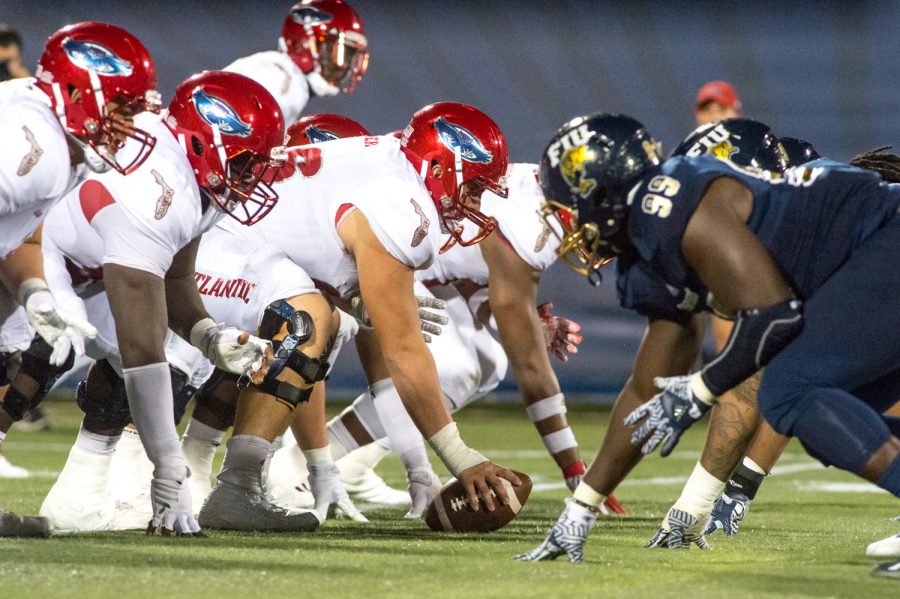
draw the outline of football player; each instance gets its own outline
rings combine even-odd
[[[63,27],[47,40],[34,78],[25,78],[0,84],[0,130],[5,141],[1,150],[0,223],[2,230],[0,273],[4,290],[0,297],[0,309],[4,321],[16,320],[17,325],[4,327],[0,345],[6,385],[14,377],[21,355],[29,346],[35,330],[46,343],[48,358],[54,368],[65,365],[72,347],[79,356],[84,350],[84,338],[96,334],[91,325],[59,309],[57,301],[48,289],[43,270],[40,225],[47,211],[89,171],[101,172],[113,169],[123,174],[132,172],[145,160],[155,144],[154,138],[133,125],[134,115],[143,110],[158,111],[160,104],[153,61],[139,40],[125,30],[104,23],[86,22]],[[12,421],[21,419],[30,407],[28,398],[15,389],[5,395],[1,442]],[[33,519],[22,520],[3,512],[0,534],[47,534],[46,523]],[[128,138],[140,148],[127,161],[120,160],[116,154]]]
[[[500,478],[519,484],[517,477],[464,444],[443,403],[433,359],[424,346],[413,288],[413,272],[430,264],[438,253],[441,230],[463,246],[479,242],[491,232],[494,224],[478,210],[481,194],[486,188],[505,195],[502,179],[507,167],[506,143],[498,127],[485,114],[465,105],[441,102],[421,109],[413,116],[400,141],[392,137],[356,137],[296,148],[286,179],[275,185],[283,199],[272,216],[257,227],[241,230],[225,222],[224,228],[262,243],[274,244],[304,269],[333,300],[346,306],[357,293],[361,297],[402,400],[422,432],[449,470],[467,485],[471,507],[478,509],[477,492],[488,498],[490,488],[504,505],[508,500]],[[244,505],[216,501],[216,493],[226,494],[227,485],[244,485],[261,478],[261,467],[278,428],[261,422],[264,417],[272,421],[276,412],[287,413],[287,407],[269,404],[267,410],[253,413],[238,406],[238,418],[246,411],[247,421],[260,420],[241,447],[229,445],[223,472],[229,470],[228,479],[222,476],[200,513],[200,521],[213,520],[222,528],[229,518],[238,526]],[[494,509],[493,499],[487,499],[487,509]]]
[[[782,176],[750,171],[711,157],[676,157],[660,165],[655,142],[640,123],[626,116],[599,114],[566,122],[548,146],[542,164],[547,218],[560,219],[569,227],[560,252],[578,271],[595,278],[602,263],[618,256],[619,288],[647,277],[660,279],[703,311],[713,309],[737,320],[726,349],[699,372],[685,376],[697,351],[691,324],[664,320],[657,341],[668,341],[665,353],[646,352],[646,337],[635,369],[670,373],[653,381],[662,392],[633,410],[641,395],[613,410],[614,423],[627,411],[626,425],[635,426],[630,439],[645,455],[661,444],[664,456],[673,449],[681,434],[712,407],[715,399],[766,365],[757,397],[762,416],[780,433],[798,437],[811,454],[900,495],[900,445],[893,422],[878,413],[898,396],[892,369],[897,359],[882,322],[864,317],[879,310],[873,302],[896,296],[900,284],[887,259],[900,241],[894,214],[900,202],[900,191],[884,184],[877,173],[837,163],[820,167],[790,169]],[[592,473],[595,462],[544,543],[522,559],[552,559],[567,552],[572,561],[581,561],[584,542],[604,489]],[[704,544],[701,522],[684,509],[668,513],[669,536]],[[650,363],[681,348],[688,361],[678,368]],[[574,171],[564,167],[569,149],[581,147],[587,157]],[[591,146],[604,139],[604,151]],[[589,181],[588,189],[573,183]],[[846,354],[861,357],[849,363]]]
[[[278,51],[264,51],[237,60],[223,69],[250,77],[265,87],[277,100],[287,123],[294,123],[300,116],[310,96],[332,96],[341,93],[352,93],[366,72],[368,60],[367,42],[362,21],[354,9],[343,0],[304,0],[293,6],[284,21]]]
[[[227,215],[242,226],[254,224],[272,209],[278,197],[268,185],[284,162],[283,121],[277,104],[264,88],[239,74],[211,71],[195,75],[179,85],[164,117],[142,112],[136,119],[158,140],[153,153],[129,178],[106,175],[92,176],[55,209],[47,224],[47,235],[58,252],[50,285],[68,292],[69,304],[85,313],[87,301],[99,304],[91,313],[100,331],[90,351],[98,359],[78,393],[78,401],[87,416],[64,469],[42,506],[42,512],[62,530],[96,529],[104,523],[108,506],[77,495],[87,486],[102,494],[108,464],[124,425],[131,419],[138,427],[144,448],[155,467],[151,484],[152,518],[147,532],[198,534],[186,479],[189,474],[174,425],[171,374],[164,352],[167,328],[194,344],[215,366],[259,383],[265,377],[271,356],[270,343],[209,318],[198,293],[193,267],[201,234]],[[75,296],[74,285],[86,294],[86,302]],[[89,286],[101,278],[103,294]]]

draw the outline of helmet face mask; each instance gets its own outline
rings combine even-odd
[[[165,122],[184,148],[193,169],[199,187],[208,194],[223,211],[243,224],[250,225],[262,219],[276,204],[278,196],[271,186],[288,156],[283,144],[284,128],[282,115],[274,98],[258,83],[241,75],[219,71],[207,71],[194,76],[179,85],[171,102]]]
[[[594,284],[601,280],[600,268],[622,252],[630,242],[628,236],[628,195],[644,172],[659,164],[659,145],[638,121],[623,115],[596,114],[574,118],[562,126],[548,145],[541,160],[539,181],[545,198],[539,213],[547,227],[561,241],[555,253],[563,262]]]
[[[138,168],[149,155],[155,144],[153,136],[133,126],[134,115],[143,111],[158,113],[161,107],[160,95],[156,90],[156,73],[148,52],[136,37],[119,27],[97,22],[84,22],[65,27],[52,35],[47,41],[36,72],[37,85],[50,99],[52,108],[68,137],[85,152],[85,162],[92,170],[103,172],[112,168],[123,174],[129,174]],[[127,164],[121,164],[114,154],[125,145],[126,139],[132,139],[139,145],[136,153]]]

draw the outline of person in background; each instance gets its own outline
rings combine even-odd
[[[720,120],[730,118],[736,118],[742,116],[742,104],[733,86],[725,81],[716,80],[705,83],[699,90],[695,102],[694,113],[697,127]]]

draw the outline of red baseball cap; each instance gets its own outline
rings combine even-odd
[[[725,81],[718,80],[711,81],[703,85],[698,92],[695,103],[695,109],[709,102],[714,101],[727,107],[737,110],[741,110],[741,102],[733,86]]]

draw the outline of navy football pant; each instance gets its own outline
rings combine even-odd
[[[852,253],[848,261],[827,280],[804,304],[804,327],[799,336],[771,361],[765,369],[758,396],[762,416],[780,433],[798,438],[813,455],[840,468],[859,474],[872,456],[891,436],[891,429],[879,414],[900,399],[900,262],[900,218],[896,218]],[[898,458],[877,484],[900,497],[900,462]]]

